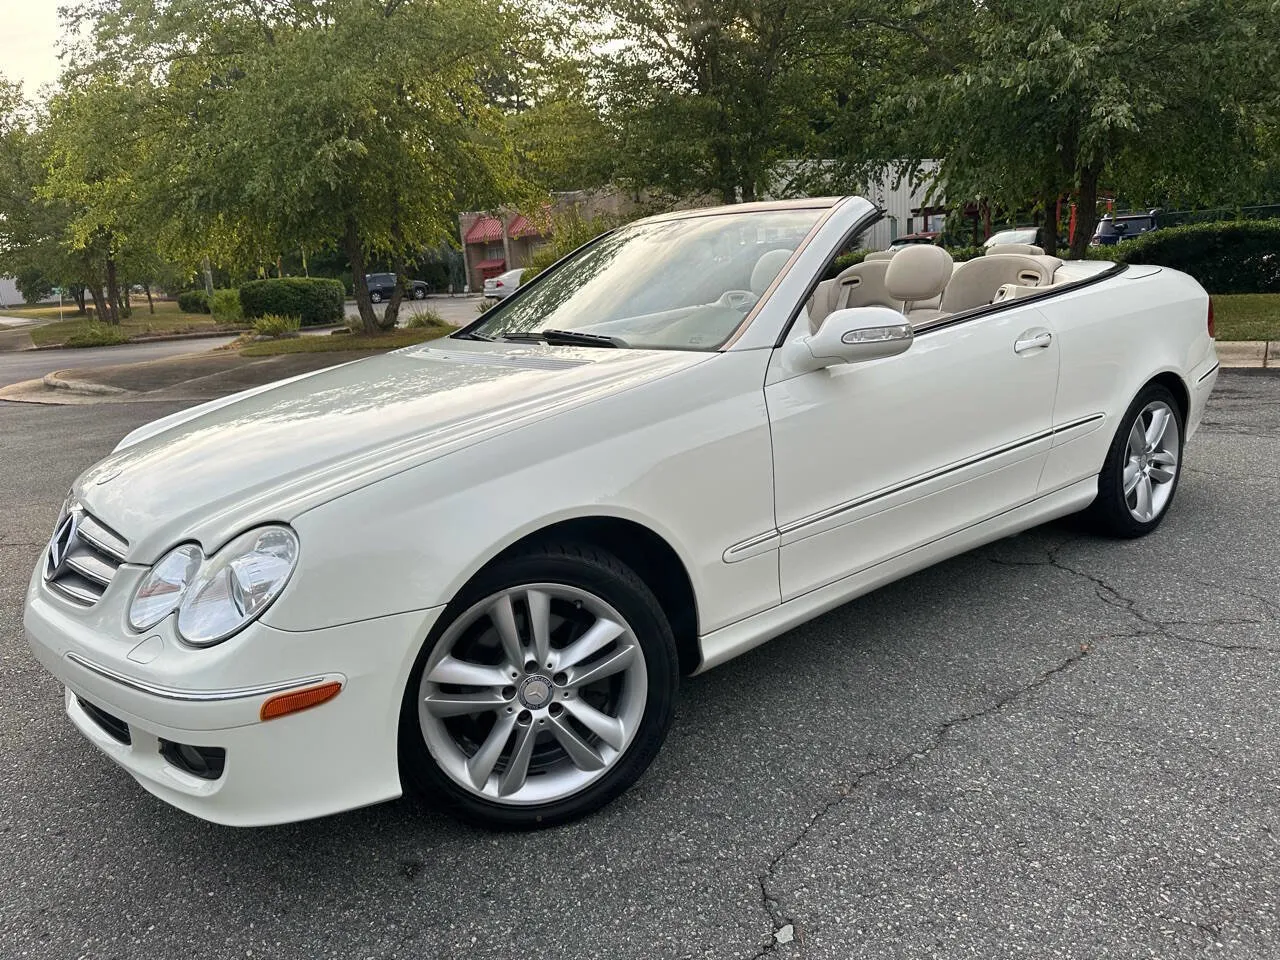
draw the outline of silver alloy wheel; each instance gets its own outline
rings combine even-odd
[[[1159,516],[1167,506],[1172,495],[1179,467],[1180,434],[1176,415],[1167,403],[1157,400],[1148,404],[1137,416],[1130,432],[1126,451],[1127,457],[1123,473],[1123,490],[1127,506],[1133,518],[1142,523],[1150,522]]]
[[[451,624],[429,655],[419,686],[418,710],[421,732],[432,757],[447,776],[467,791],[501,804],[526,805],[558,801],[577,793],[604,775],[625,753],[641,723],[647,701],[648,681],[644,652],[627,622],[610,604],[588,591],[562,584],[538,583],[503,589],[471,607]]]

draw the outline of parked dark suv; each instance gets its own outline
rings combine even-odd
[[[1158,210],[1152,210],[1144,214],[1125,214],[1101,217],[1090,243],[1095,246],[1102,245],[1113,245],[1158,228]]]
[[[394,292],[397,281],[397,275],[393,273],[377,273],[365,275],[372,303],[380,303],[391,298]],[[411,292],[412,298],[416,300],[424,300],[430,291],[430,287],[423,281],[413,280],[407,292]]]

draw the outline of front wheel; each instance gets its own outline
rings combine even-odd
[[[413,290],[413,298],[416,300],[424,300],[427,296],[427,292],[425,288],[419,287],[415,287]]]
[[[428,638],[411,675],[402,708],[400,728],[401,771],[406,783],[428,799],[439,798],[465,819],[493,828],[533,828],[566,822],[601,808],[635,782],[652,761],[668,731],[678,679],[678,661],[671,629],[655,597],[641,579],[612,555],[586,545],[553,544],[501,562],[478,576],[451,603]]]
[[[1180,476],[1183,450],[1184,424],[1178,403],[1170,391],[1160,384],[1149,384],[1136,397],[1122,420],[1099,477],[1099,493],[1088,512],[1102,532],[1127,539],[1143,536],[1156,528],[1169,510]]]
[[[370,299],[372,303],[377,304],[381,303],[383,299],[382,294],[377,291],[370,291]]]

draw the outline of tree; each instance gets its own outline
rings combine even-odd
[[[910,159],[939,158],[947,196],[953,201],[981,197],[1016,210],[1037,202],[1051,227],[1057,199],[1067,194],[1077,200],[1078,222],[1070,253],[1081,257],[1095,226],[1100,183],[1132,184],[1136,194],[1199,198],[1222,192],[1224,182],[1239,191],[1256,155],[1253,113],[1276,94],[1276,17],[1268,15],[1269,0],[1065,0],[1052,4],[1028,0],[1005,0],[976,6],[968,0],[885,3],[856,0],[849,13],[849,27],[879,31],[901,52],[891,93],[877,100],[872,126],[886,133],[887,147]]]
[[[363,275],[368,257],[386,257],[401,274],[406,259],[454,235],[454,212],[462,205],[490,205],[529,192],[516,175],[501,116],[489,103],[479,81],[487,64],[501,57],[503,38],[520,34],[516,10],[495,0],[440,0],[431,4],[404,0],[301,0],[286,4],[220,0],[99,0],[79,13],[92,26],[91,71],[127,62],[136,77],[155,83],[153,103],[164,163],[152,180],[162,184],[173,217],[162,237],[189,256],[196,244],[244,266],[275,261],[282,251],[340,246],[351,263],[357,304],[366,331],[379,328]],[[401,298],[392,297],[381,323],[394,325]]]

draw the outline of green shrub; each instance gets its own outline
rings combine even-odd
[[[129,335],[118,326],[95,322],[90,322],[85,324],[82,330],[72,335],[66,340],[64,345],[68,347],[91,347],[116,345],[126,343],[129,339]]]
[[[576,208],[553,216],[550,228],[550,240],[537,248],[523,265],[525,272],[522,278],[522,284],[526,284],[548,267],[596,237],[625,223],[625,218],[602,216],[585,219]]]
[[[263,337],[276,338],[296,334],[301,325],[300,317],[275,314],[265,314],[254,319],[253,326],[256,334]]]
[[[477,314],[483,314],[492,308],[497,305],[498,301],[492,299],[484,298],[479,301],[476,308]]]
[[[239,297],[244,316],[253,320],[269,314],[297,317],[303,326],[328,324],[342,321],[344,314],[345,292],[341,281],[331,279],[287,277],[253,281],[240,285]]]
[[[209,297],[204,290],[191,290],[178,294],[178,304],[180,311],[188,313],[203,313],[207,314],[211,312]]]
[[[963,246],[959,247],[949,247],[945,248],[952,258],[954,262],[963,262],[974,259],[984,255],[986,248],[979,246]]]
[[[216,289],[209,303],[211,313],[218,323],[237,323],[242,320],[243,314],[238,289]]]
[[[1090,248],[1090,258],[1113,260],[1120,263],[1147,264],[1172,268],[1189,274],[1212,294],[1280,293],[1280,219],[1265,220],[1243,220],[1188,225],[1154,230],[1117,245]]]
[[[449,326],[438,312],[431,308],[427,308],[411,315],[406,324],[407,328],[414,329]]]

